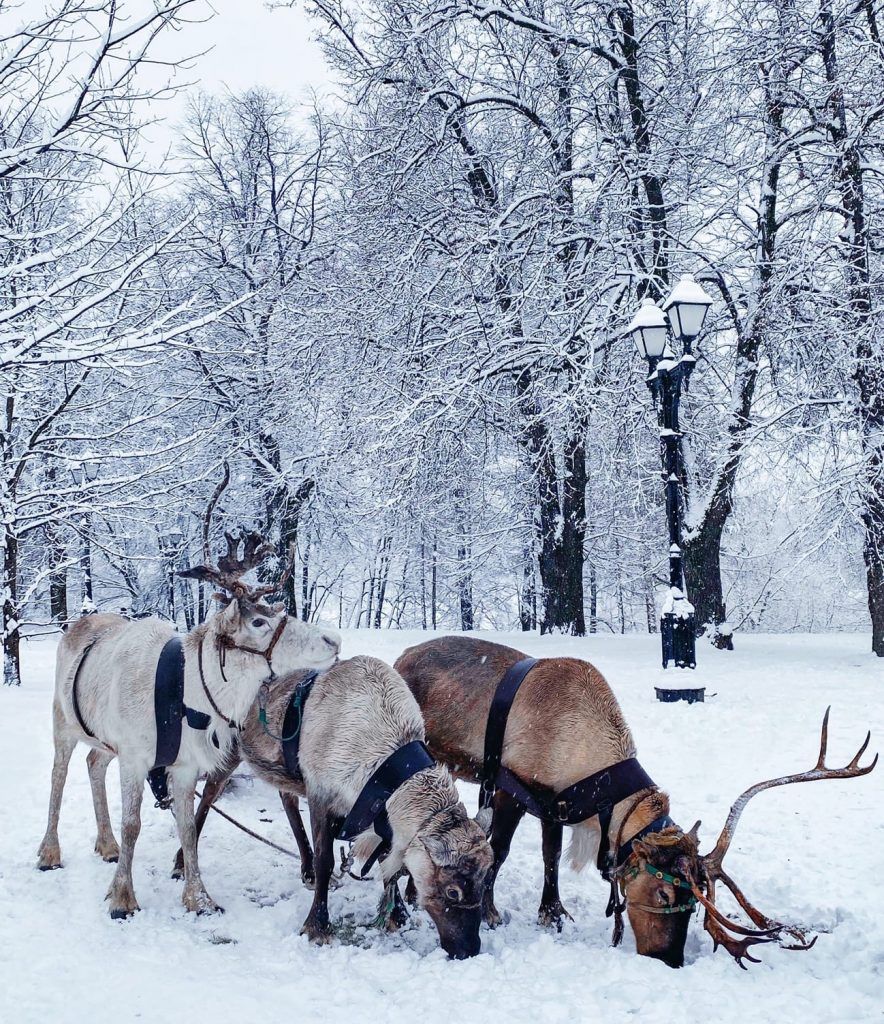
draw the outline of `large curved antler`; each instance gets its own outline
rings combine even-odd
[[[742,793],[731,807],[725,824],[713,849],[699,858],[702,880],[692,882],[692,891],[705,908],[704,928],[712,935],[715,946],[723,945],[744,969],[743,957],[753,962],[759,962],[746,951],[751,944],[776,941],[786,949],[803,950],[811,948],[816,940],[816,936],[808,942],[805,930],[770,919],[751,904],[737,885],[723,869],[722,862],[731,844],[737,825],[746,806],[753,797],[765,790],[794,783],[858,777],[870,773],[878,763],[877,753],[869,765],[861,766],[859,762],[870,741],[870,732],[851,761],[843,768],[829,768],[826,763],[830,706],[823,717],[819,756],[814,767],[810,770],[757,783]],[[715,884],[718,879],[727,887],[758,930],[747,929],[726,918],[715,905]],[[729,934],[725,929],[747,937],[739,941]],[[787,945],[782,941],[786,934],[794,941]],[[705,895],[701,892],[700,883],[706,887]]]

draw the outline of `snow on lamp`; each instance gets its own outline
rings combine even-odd
[[[667,315],[674,335],[683,341],[691,341],[701,332],[708,310],[713,301],[691,274],[684,274],[663,303],[662,310]]]
[[[651,360],[659,359],[663,355],[668,336],[667,320],[664,311],[651,299],[645,298],[626,330],[631,334],[639,353],[644,359]]]

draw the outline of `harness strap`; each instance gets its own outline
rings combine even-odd
[[[188,726],[196,730],[207,730],[212,718],[208,714],[186,706],[184,700],[184,675],[185,659],[181,637],[173,636],[165,643],[158,660],[155,676],[154,699],[157,740],[154,764],[148,774],[148,781],[158,806],[165,809],[171,805],[166,768],[175,763],[180,750],[183,721],[187,721]],[[215,746],[219,746],[217,736],[212,735]]]
[[[280,741],[286,770],[292,779],[299,782],[303,779],[299,762],[299,752],[301,729],[305,705],[319,674],[314,671],[303,678],[297,685],[292,694],[284,716],[281,734],[277,737]],[[269,732],[266,723],[266,710],[259,707],[259,717],[265,730]]]
[[[484,757],[479,807],[483,809],[491,807],[495,790],[499,784],[498,777],[502,763],[502,752],[506,727],[512,703],[524,679],[538,661],[527,656],[509,667],[496,688],[492,701],[486,726],[484,749]],[[536,813],[525,803],[531,813]]]
[[[616,864],[618,868],[627,860],[632,853],[634,843],[640,840],[646,835],[653,833],[659,832],[668,827],[674,826],[675,822],[667,815],[662,815],[654,820],[625,842],[619,846],[616,852]]]
[[[480,799],[480,808],[491,807],[495,790],[501,788],[533,815],[556,823],[573,825],[598,815],[601,830],[597,866],[605,879],[610,880],[610,828],[614,805],[643,790],[657,788],[636,758],[628,758],[580,780],[557,794],[535,786],[529,787],[513,772],[502,764],[502,751],[507,721],[513,700],[526,676],[538,662],[532,658],[523,658],[509,668],[495,690],[486,727]]]
[[[86,723],[80,707],[78,696],[78,684],[81,671],[88,655],[98,642],[98,637],[87,645],[76,668],[72,684],[72,703],[74,712],[78,722],[83,731],[92,739],[97,739],[96,735],[93,733]]]
[[[337,837],[344,840],[352,840],[372,826],[381,840],[364,865],[361,873],[363,878],[375,863],[384,861],[392,850],[393,834],[386,809],[387,801],[402,784],[418,773],[434,766],[435,762],[423,741],[415,740],[399,748],[383,761],[366,783],[342,825]]]

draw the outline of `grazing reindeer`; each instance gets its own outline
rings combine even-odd
[[[771,920],[753,907],[721,866],[745,803],[765,789],[797,782],[856,777],[870,773],[878,759],[861,768],[858,761],[868,745],[869,735],[852,761],[842,770],[825,766],[828,712],[823,722],[820,756],[813,770],[757,784],[738,797],[712,853],[702,856],[698,853],[697,824],[686,834],[668,817],[669,800],[638,767],[644,780],[628,795],[607,807],[608,825],[603,829],[598,812],[576,822],[561,797],[580,792],[581,783],[613,776],[618,766],[636,764],[634,740],[606,680],[591,664],[574,658],[543,658],[529,666],[513,700],[503,739],[501,772],[493,799],[491,843],[495,858],[482,906],[485,920],[493,926],[502,920],[494,904],[493,886],[529,800],[541,814],[544,879],[539,921],[560,927],[566,914],[558,894],[558,869],[564,821],[573,825],[572,864],[579,870],[600,850],[599,867],[612,884],[608,913],[615,915],[614,944],[622,937],[622,909],[626,908],[639,954],[657,958],[674,967],[681,967],[690,913],[698,901],[705,909],[704,925],[716,945],[723,945],[743,968],[743,958],[756,962],[747,949],[758,942],[780,941],[794,950],[812,946],[800,929]],[[469,637],[446,637],[408,648],[394,664],[413,692],[424,714],[429,749],[460,778],[486,783],[484,765],[486,725],[498,683],[527,656],[511,648]],[[715,883],[720,880],[733,894],[756,928],[746,928],[726,918],[715,906]]]
[[[301,931],[320,945],[331,939],[327,901],[333,866],[333,841],[377,770],[408,746],[422,746],[424,727],[420,711],[403,680],[389,666],[375,658],[360,656],[338,664],[312,681],[295,674],[266,687],[245,721],[239,740],[239,751],[259,777],[288,796],[307,796],[314,842],[315,887],[313,904]],[[480,948],[481,898],[493,855],[481,828],[467,815],[448,770],[436,764],[424,753],[386,799],[390,847],[381,862],[386,905],[401,907],[396,881],[403,867],[416,884],[417,898],[436,924],[443,949],[456,959],[476,955]],[[236,765],[227,765],[227,771],[208,782],[201,805],[202,817]],[[356,852],[360,858],[369,857],[378,840],[374,832],[364,831],[358,838]],[[293,756],[286,743],[297,738],[299,748]]]
[[[62,866],[57,827],[68,762],[78,741],[93,747],[87,759],[98,828],[97,853],[119,864],[108,893],[111,918],[125,918],[138,909],[131,876],[134,847],[140,831],[140,812],[144,783],[159,754],[155,701],[158,697],[159,658],[176,649],[174,627],[156,618],[131,621],[116,615],[100,614],[81,618],[60,641],[57,657],[53,721],[55,751],[47,831],[38,851],[38,868],[45,870]],[[243,534],[243,558],[239,557],[239,539],[227,534],[228,551],[215,568],[207,564],[181,573],[223,587],[222,610],[182,638],[178,656],[183,658],[183,702],[176,709],[181,741],[172,760],[159,762],[165,768],[184,858],[184,906],[194,912],[220,910],[206,891],[199,873],[193,810],[194,786],[199,774],[213,772],[223,762],[264,678],[275,673],[334,664],[341,642],[336,631],[309,625],[284,614],[284,606],[263,600],[280,585],[250,586],[243,581],[244,574],[258,566],[273,549],[256,534]],[[119,757],[122,794],[122,845],[119,849],[110,826],[105,787],[106,768],[114,757]]]

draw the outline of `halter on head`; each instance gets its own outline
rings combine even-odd
[[[659,833],[675,824],[666,814],[656,818],[623,844],[622,837],[628,819],[649,794],[645,793],[639,796],[628,809],[621,822],[613,854],[615,866],[610,875],[611,891],[605,915],[615,917],[612,945],[618,946],[622,939],[624,928],[622,915],[627,906],[627,885],[642,873],[638,866],[626,866],[634,851],[635,842]],[[698,901],[692,893],[684,903],[663,907],[655,907],[631,901],[633,908],[646,912],[662,915],[692,912]],[[672,885],[676,890],[689,889],[690,884],[687,879],[672,875],[646,861],[645,872],[658,880]],[[658,845],[674,845],[682,839],[684,835],[680,830],[678,834],[673,836],[671,842],[665,842]]]
[[[267,663],[269,674],[265,682],[273,682],[277,677],[272,666],[272,654],[285,629],[288,619],[288,615],[284,614],[277,627],[267,647],[263,650],[237,644],[226,634],[220,634],[217,641],[219,649],[219,666],[223,680],[228,681],[224,673],[224,667],[226,663],[226,652],[234,650],[263,657]]]
[[[273,651],[284,631],[288,619],[288,615],[283,615],[266,649],[260,650],[236,644],[227,634],[220,634],[217,639],[217,643],[219,650],[219,670],[223,681],[228,682],[224,669],[227,651],[234,650],[263,657],[267,662],[269,674],[263,683],[270,683],[277,678],[272,666],[272,657]],[[203,668],[203,636],[198,645],[198,663],[200,680],[206,697],[216,714],[227,722],[228,727],[232,729],[239,729],[240,725],[221,711],[207,684]]]

